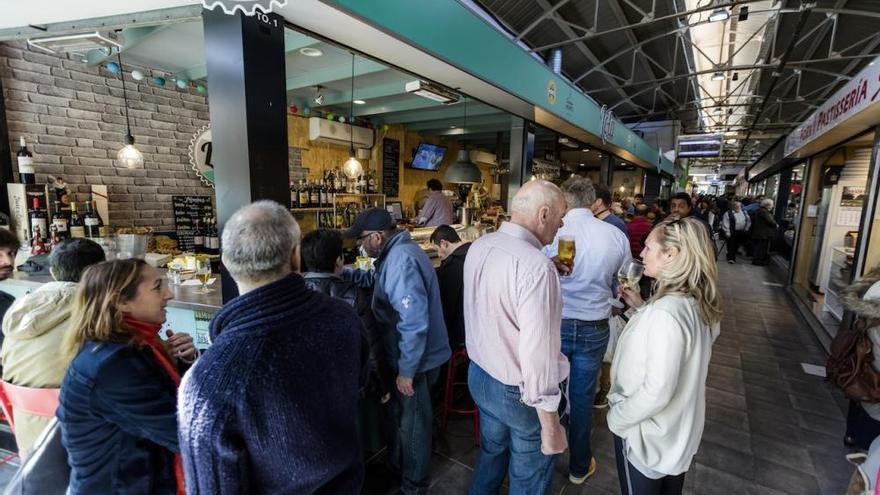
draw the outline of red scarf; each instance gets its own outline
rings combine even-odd
[[[158,324],[144,322],[125,316],[123,319],[123,326],[131,331],[142,340],[143,344],[150,347],[156,360],[165,371],[175,384],[179,388],[181,377],[171,357],[168,353],[159,337],[159,332],[162,326]],[[185,495],[184,473],[180,454],[175,454],[175,460],[174,465],[177,484],[177,495]]]

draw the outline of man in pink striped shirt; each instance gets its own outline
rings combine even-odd
[[[503,224],[498,231],[474,241],[468,253],[464,268],[464,308],[467,350],[470,357],[469,388],[480,411],[481,452],[470,491],[471,495],[497,493],[506,475],[510,476],[510,492],[539,495],[548,492],[551,485],[554,455],[565,451],[567,443],[566,433],[559,421],[558,410],[561,394],[559,384],[569,376],[569,362],[561,352],[561,301],[559,275],[553,261],[542,253],[541,248],[553,241],[566,210],[566,202],[558,187],[547,181],[532,181],[523,186],[513,199],[510,222]]]

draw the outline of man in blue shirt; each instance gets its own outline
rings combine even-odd
[[[372,307],[378,324],[383,328],[385,353],[390,366],[397,372],[396,382],[391,401],[391,418],[395,425],[390,446],[390,460],[393,467],[400,469],[402,477],[401,493],[424,495],[428,490],[433,418],[430,391],[439,376],[440,368],[451,355],[444,318],[438,279],[429,258],[405,230],[397,230],[389,213],[384,208],[370,208],[360,213],[352,227],[345,232],[345,237],[355,239],[368,255],[375,258],[375,271],[345,270],[344,277],[364,287],[373,289]]]
[[[610,210],[612,202],[612,195],[611,191],[606,185],[600,184],[594,184],[595,194],[595,200],[589,207],[595,217],[603,221],[611,224],[621,230],[624,235],[628,237],[628,229],[625,221]]]
[[[544,248],[545,254],[556,257],[560,235],[574,237],[576,252],[572,272],[559,278],[563,300],[561,333],[562,350],[571,364],[568,386],[568,396],[570,409],[568,434],[570,451],[569,480],[575,484],[581,484],[596,472],[596,461],[592,455],[590,440],[593,406],[597,381],[609,338],[609,319],[612,305],[607,301],[614,296],[612,290],[618,269],[629,256],[630,251],[628,239],[618,228],[596,218],[589,207],[596,202],[596,190],[589,179],[572,175],[561,187],[568,206],[563,222],[552,244]]]

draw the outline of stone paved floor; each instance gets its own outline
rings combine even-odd
[[[707,421],[701,446],[686,479],[686,493],[697,495],[783,494],[800,495],[842,495],[852,471],[844,459],[844,402],[821,378],[805,374],[800,363],[824,364],[824,355],[807,328],[800,322],[782,287],[775,284],[769,269],[745,264],[729,265],[723,262],[719,267],[724,306],[722,332],[714,347],[710,368],[707,393]],[[451,420],[449,430],[435,441],[431,495],[467,493],[478,451],[472,444],[470,420]],[[595,454],[599,462],[598,473],[583,486],[574,486],[567,482],[567,456],[557,459],[553,494],[619,494],[611,435],[605,425],[604,414],[596,414],[593,437]],[[378,488],[375,483],[377,476],[374,471],[366,493],[395,493],[391,487]]]

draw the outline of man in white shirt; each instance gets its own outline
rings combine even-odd
[[[743,210],[741,202],[735,201],[733,204],[733,208],[724,213],[722,219],[722,227],[726,240],[727,259],[728,263],[732,264],[736,262],[736,255],[740,247],[744,245],[748,239],[748,233],[751,226],[751,219],[748,213]]]
[[[593,405],[597,381],[608,343],[611,308],[608,299],[612,297],[617,270],[630,255],[629,240],[617,227],[595,217],[590,208],[596,199],[596,191],[590,179],[573,175],[561,186],[568,206],[562,227],[551,245],[544,248],[545,254],[552,257],[556,256],[560,236],[569,236],[575,239],[576,253],[572,271],[560,279],[563,305],[561,327],[562,351],[569,359],[571,367],[568,385],[569,415],[568,433],[570,450],[569,479],[573,484],[581,484],[596,472],[596,462],[592,455],[590,442]]]

